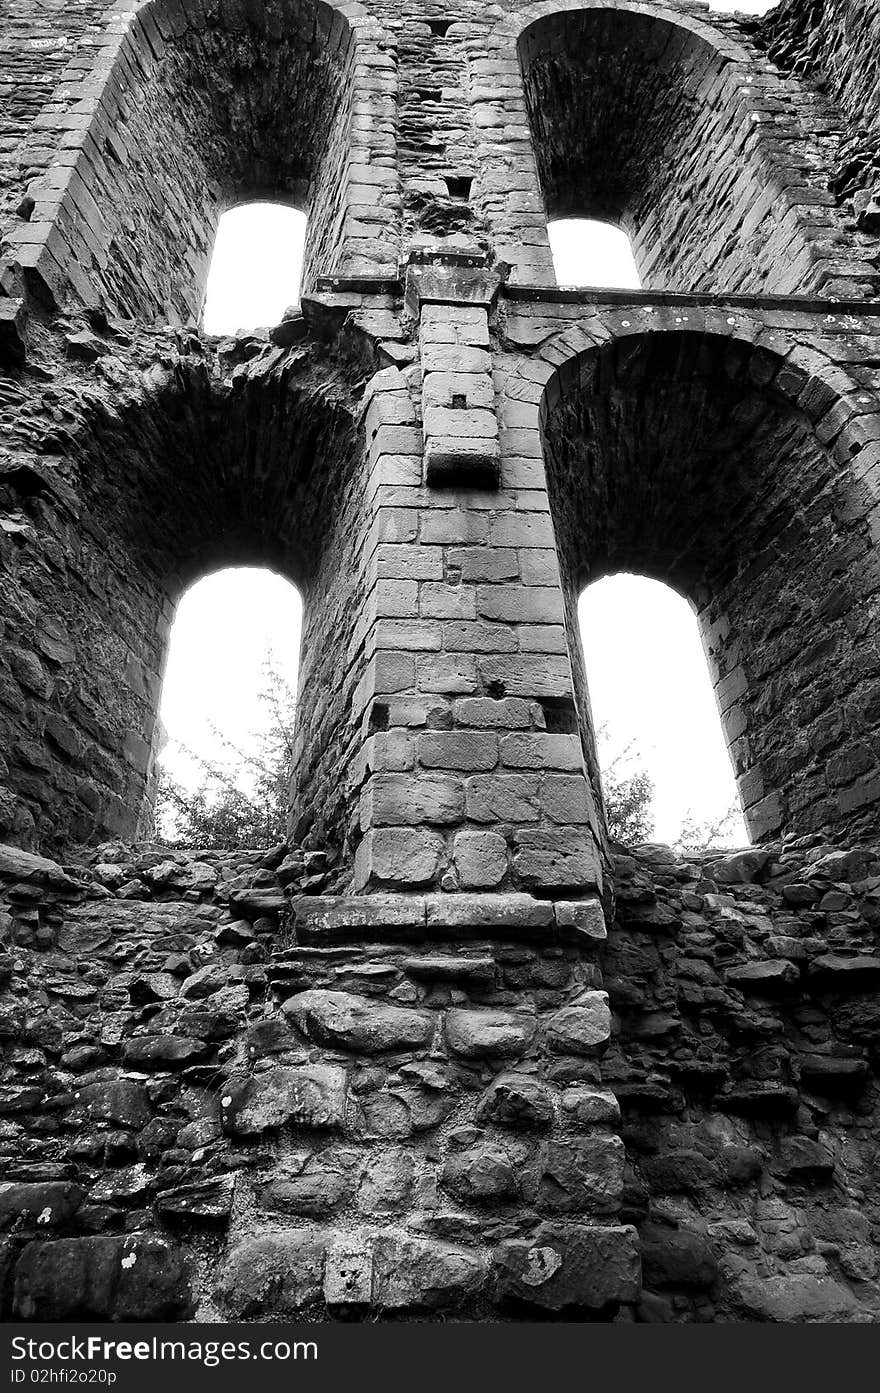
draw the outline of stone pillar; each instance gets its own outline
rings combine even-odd
[[[366,417],[374,494],[372,589],[363,621],[371,666],[356,696],[366,735],[362,762],[361,833],[355,865],[354,890],[437,888],[472,891],[534,890],[552,898],[579,896],[601,888],[597,813],[585,770],[564,621],[564,606],[538,433],[497,420],[491,369],[491,312],[501,277],[474,257],[435,257],[412,266],[407,287],[409,308],[419,316],[420,364],[408,379],[392,368],[374,378]],[[506,478],[498,466],[502,450],[508,462]]]

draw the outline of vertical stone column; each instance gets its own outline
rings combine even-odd
[[[354,890],[526,891],[561,899],[588,894],[600,885],[597,814],[585,771],[564,622],[564,606],[538,432],[498,422],[491,373],[491,310],[500,279],[475,257],[433,257],[410,268],[408,306],[419,315],[421,365],[409,378],[392,368],[374,378],[366,416],[374,507],[369,601],[362,622],[370,665],[355,699],[365,735],[361,765],[360,840],[355,863]]]

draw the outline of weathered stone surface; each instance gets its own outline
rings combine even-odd
[[[492,1122],[500,1126],[529,1129],[544,1129],[552,1125],[554,1115],[553,1096],[549,1089],[530,1075],[510,1073],[498,1077],[483,1096],[477,1110],[478,1119],[485,1122]]]
[[[507,1240],[495,1250],[494,1259],[498,1295],[502,1301],[511,1301],[519,1305],[553,1311],[584,1309],[594,1310],[636,1299],[640,1288],[639,1250],[635,1230],[627,1227],[592,1227],[546,1223],[540,1226],[530,1239]]]
[[[434,1028],[433,1018],[423,1013],[383,1004],[343,992],[315,990],[301,993],[284,1004],[285,1013],[293,1023],[309,1037],[319,1042],[349,1050],[361,1050],[371,1053],[423,1047],[429,1042]]]
[[[482,930],[504,930],[525,934],[551,927],[554,923],[553,906],[522,893],[496,893],[474,894],[463,893],[426,898],[426,921],[429,929],[457,929],[473,933]]]
[[[699,1289],[712,1288],[718,1277],[717,1261],[710,1243],[698,1234],[679,1229],[668,1229],[658,1226],[642,1226],[640,1231],[641,1251],[645,1282],[649,1285],[664,1287],[669,1286]]]
[[[295,1067],[274,1067],[245,1079],[233,1081],[220,1093],[220,1109],[224,1129],[232,1135],[254,1136],[290,1123],[309,1128],[339,1128],[343,1125],[346,1096],[346,1074],[344,1069],[331,1065],[304,1065]]]
[[[851,1292],[830,1276],[821,1277],[808,1274],[795,1274],[791,1276],[762,1281],[750,1279],[737,1284],[737,1293],[746,1319],[784,1323],[801,1323],[849,1322],[858,1314],[858,1305]]]
[[[460,832],[456,836],[453,846],[453,857],[462,888],[467,889],[480,888],[491,889],[499,885],[506,876],[508,867],[507,845],[504,838],[493,832]]]
[[[601,869],[594,841],[588,833],[561,828],[551,831],[524,829],[516,831],[513,865],[519,884],[524,888],[540,887],[556,890],[574,891],[601,888]]]
[[[583,1086],[574,1086],[565,1089],[562,1095],[562,1104],[563,1112],[570,1115],[579,1124],[588,1126],[600,1123],[617,1123],[620,1117],[620,1110],[617,1100],[611,1091]]]
[[[217,1289],[218,1299],[231,1319],[260,1319],[295,1315],[304,1306],[317,1299],[321,1291],[326,1238],[313,1229],[290,1229],[270,1232],[244,1240],[230,1252],[220,1276]]]
[[[261,1204],[271,1211],[320,1218],[332,1213],[350,1194],[354,1181],[352,1168],[356,1158],[352,1152],[338,1157],[328,1153],[318,1153],[308,1159],[297,1175],[277,1175],[262,1191],[260,1196]]]
[[[233,1203],[236,1178],[234,1174],[218,1176],[162,1191],[156,1198],[156,1210],[169,1223],[187,1222],[194,1223],[222,1224],[229,1220]]]
[[[148,1098],[142,1085],[132,1080],[119,1079],[85,1085],[76,1091],[74,1097],[87,1111],[88,1117],[95,1120],[109,1121],[120,1125],[139,1129],[144,1126],[152,1114]]]
[[[406,1208],[411,1196],[416,1177],[416,1162],[411,1152],[401,1147],[389,1147],[375,1153],[366,1166],[360,1178],[358,1192],[358,1205],[365,1213],[376,1215],[399,1213]]]
[[[798,968],[793,963],[783,959],[778,959],[770,961],[753,963],[728,969],[726,974],[727,982],[745,992],[764,994],[784,990],[799,980]]]
[[[0,1230],[33,1226],[50,1230],[62,1227],[68,1223],[82,1203],[83,1193],[79,1186],[66,1182],[46,1182],[42,1183],[18,1183],[0,1184]]]
[[[57,891],[76,890],[76,884],[62,869],[56,862],[9,845],[0,845],[0,877],[13,881],[33,882],[45,885]]]
[[[337,1235],[327,1249],[325,1261],[323,1291],[324,1298],[329,1308],[343,1308],[347,1313],[369,1308],[372,1298],[373,1254],[371,1241],[358,1235],[350,1236]]]
[[[447,1244],[386,1233],[377,1240],[374,1258],[374,1298],[380,1306],[391,1311],[400,1310],[425,1311],[455,1310],[477,1295],[486,1280],[486,1265],[477,1253]]]
[[[555,920],[560,929],[572,931],[586,939],[599,942],[607,939],[607,930],[601,902],[597,897],[588,897],[582,900],[572,901],[557,901],[554,906]]]
[[[442,1183],[445,1189],[463,1201],[476,1202],[515,1198],[519,1192],[516,1170],[510,1154],[502,1145],[489,1142],[482,1142],[447,1159],[442,1172]]]
[[[14,1311],[17,1319],[27,1321],[74,1321],[105,1320],[167,1321],[186,1320],[194,1314],[188,1266],[178,1250],[165,1240],[151,1235],[124,1237],[88,1237],[29,1243],[24,1249],[15,1269]]]
[[[624,1149],[620,1137],[599,1135],[576,1140],[570,1143],[551,1141],[542,1143],[535,1177],[534,1202],[542,1212],[553,1214],[589,1211],[606,1214],[615,1212],[619,1206],[623,1183]]]
[[[469,1059],[476,1058],[511,1057],[521,1055],[534,1035],[535,1021],[526,1016],[496,1011],[474,1011],[452,1010],[447,1013],[445,1027],[446,1039],[450,1049],[455,1053]]]
[[[408,975],[416,979],[443,982],[447,981],[476,984],[490,984],[494,979],[497,971],[495,960],[490,957],[475,957],[426,955],[406,958],[402,966]]]
[[[611,1019],[607,994],[599,992],[588,992],[579,997],[577,1001],[555,1013],[547,1022],[546,1035],[549,1048],[558,1053],[591,1054],[606,1043],[610,1035]]]
[[[202,1040],[186,1036],[158,1035],[156,1036],[138,1037],[126,1042],[123,1048],[123,1057],[126,1063],[132,1067],[147,1070],[163,1070],[181,1068],[203,1058],[208,1052],[208,1048]]]

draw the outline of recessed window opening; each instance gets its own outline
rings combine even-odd
[[[568,218],[552,220],[547,227],[558,285],[575,287],[641,289],[641,282],[628,237],[623,230],[609,223],[585,218]]]
[[[208,278],[203,317],[203,329],[210,334],[232,334],[277,325],[287,308],[299,302],[307,218],[304,213],[285,205],[257,202],[238,206],[226,212],[220,219]]]
[[[655,840],[690,850],[719,846],[747,846],[749,842],[695,615],[686,600],[664,584],[631,574],[620,574],[595,582],[581,595],[579,617],[605,795],[611,823],[636,811],[638,823],[612,830],[621,841]]]
[[[473,181],[472,176],[445,176],[445,181],[450,198],[456,201],[467,202],[470,198]]]
[[[254,568],[230,568],[213,573],[192,586],[180,602],[172,629],[159,715],[165,741],[159,757],[158,835],[169,841],[189,846],[267,846],[279,843],[285,831],[302,616],[301,598],[294,586],[272,571]]]
[[[432,34],[438,37],[445,37],[449,29],[455,21],[451,20],[429,19],[427,22]]]

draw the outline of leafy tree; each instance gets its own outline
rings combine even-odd
[[[254,734],[252,747],[245,751],[213,731],[223,747],[226,758],[216,763],[186,750],[202,768],[202,781],[195,793],[183,789],[162,769],[159,776],[155,820],[161,837],[170,844],[197,849],[217,848],[236,849],[272,846],[286,838],[289,788],[293,765],[293,743],[295,695],[269,656],[264,667],[264,683],[257,697],[269,710],[269,719],[263,731]]]
[[[597,740],[606,755],[602,760],[602,785],[608,831],[612,840],[628,844],[649,840],[654,832],[653,802],[654,784],[641,762],[641,756],[632,740],[611,757],[606,753],[613,740],[606,722],[597,731]]]
[[[730,846],[730,836],[741,827],[741,813],[737,803],[732,803],[724,812],[713,818],[697,820],[691,811],[686,814],[680,832],[673,845],[676,851],[684,853],[700,853],[719,846]]]
[[[628,844],[649,840],[654,832],[654,821],[652,807],[654,791],[653,781],[644,769],[639,769],[629,777],[617,779],[607,772],[603,779],[603,791],[609,835],[613,840]]]

